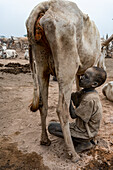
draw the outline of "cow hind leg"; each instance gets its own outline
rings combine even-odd
[[[57,109],[57,113],[60,121],[63,133],[65,142],[67,147],[67,150],[69,158],[71,158],[73,162],[75,162],[79,160],[79,156],[78,155],[75,151],[71,137],[69,126],[69,104],[71,91],[72,83],[71,81],[67,86],[63,85],[63,87],[60,83],[60,88],[62,89],[59,93],[59,100]]]
[[[67,151],[70,158],[71,157],[73,162],[77,162],[79,160],[79,156],[75,151],[71,137],[69,126],[69,107],[71,95],[73,80],[74,82],[74,78],[78,70],[79,66],[80,63],[79,58],[77,51],[76,44],[76,40],[74,36],[74,30],[73,25],[66,24],[62,25],[62,32],[60,28],[59,30],[59,25],[54,25],[54,22],[51,21],[49,24],[51,23],[51,28],[52,28],[56,27],[55,32],[52,31],[48,33],[47,31],[47,33],[54,37],[54,41],[49,40],[52,51],[54,57],[55,69],[58,82],[59,86],[59,99],[58,103],[57,112],[61,125],[64,137],[65,142],[67,147]],[[62,21],[62,23],[64,22],[65,24],[65,21]],[[53,36],[50,34],[54,34]],[[70,34],[67,33],[70,32]]]
[[[42,103],[40,107],[39,107],[41,119],[41,124],[42,128],[41,139],[40,143],[41,145],[45,145],[49,146],[51,143],[51,141],[49,140],[46,128],[46,120],[48,109],[48,89],[49,79],[49,75],[46,75],[46,77],[42,78],[43,77],[39,75],[39,91],[41,102]]]
[[[39,108],[41,119],[41,121],[42,131],[40,144],[43,145],[50,145],[51,143],[49,139],[48,138],[46,127],[46,120],[48,108],[48,93],[49,77],[50,77],[49,73],[47,73],[48,68],[47,67],[47,60],[46,55],[45,56],[43,52],[43,55],[42,56],[38,55],[40,51],[40,53],[45,51],[46,52],[44,48],[40,46],[36,46],[30,45],[29,48],[30,63],[31,65],[32,74],[34,85],[34,91],[33,100],[30,106],[31,111],[37,111]],[[37,68],[37,64],[38,62],[38,66]],[[42,59],[43,57],[43,61]]]

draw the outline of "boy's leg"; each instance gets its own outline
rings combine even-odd
[[[85,142],[83,142],[81,143],[76,146],[75,147],[76,152],[79,153],[90,149],[93,148],[93,144],[89,141]]]
[[[55,136],[62,138],[64,138],[62,130],[60,123],[55,122],[51,122],[48,127],[48,129],[49,133]]]
[[[78,153],[83,151],[88,150],[92,148],[94,146],[90,140],[90,139],[85,140],[87,139],[73,138],[72,137],[73,141],[73,144],[74,142],[76,152]]]
[[[90,142],[90,139],[88,140],[85,139],[72,137],[72,140],[75,147],[76,152],[78,152],[78,153],[92,148],[93,146],[92,142]],[[64,138],[60,123],[55,122],[51,122],[48,127],[48,129],[49,133],[55,136],[62,138]]]

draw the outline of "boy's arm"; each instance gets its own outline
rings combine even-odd
[[[73,102],[74,106],[78,107],[81,96],[81,91],[79,92],[73,92],[71,95],[71,99]]]
[[[70,103],[69,110],[71,118],[73,119],[77,118],[77,115],[75,114],[75,110],[72,104],[72,100],[70,100]]]
[[[89,128],[88,123],[85,123],[85,125],[89,138],[92,138],[93,137],[91,133]]]
[[[79,107],[76,108],[75,111],[76,116],[80,117],[85,123],[88,123],[89,119],[90,120],[93,110],[93,105],[94,107],[93,101],[88,101],[82,100],[82,101],[79,106]]]

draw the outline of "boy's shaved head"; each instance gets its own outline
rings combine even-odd
[[[94,71],[96,72],[96,76],[95,77],[96,81],[98,81],[99,85],[101,85],[105,82],[107,78],[107,74],[105,70],[101,68],[97,67],[93,67]]]
[[[106,81],[107,75],[106,71],[104,69],[97,67],[94,66],[90,68],[87,70],[92,72],[93,71],[94,80],[97,82],[98,82],[98,86],[97,87],[101,85]]]
[[[97,67],[93,66],[95,67],[88,68],[85,72],[81,77],[79,83],[80,87],[87,88],[95,88],[101,86],[105,81],[107,77],[106,71],[104,71],[104,69]]]

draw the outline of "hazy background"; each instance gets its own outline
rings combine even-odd
[[[26,34],[26,31],[25,22],[31,11],[38,3],[43,1],[45,0],[0,0],[0,36],[3,35],[7,37],[14,36],[22,36]],[[113,35],[113,0],[73,0],[73,2],[77,3],[78,7],[85,13],[89,15],[91,19],[95,22],[99,30],[101,37],[105,36],[108,32],[109,37],[112,33]]]

